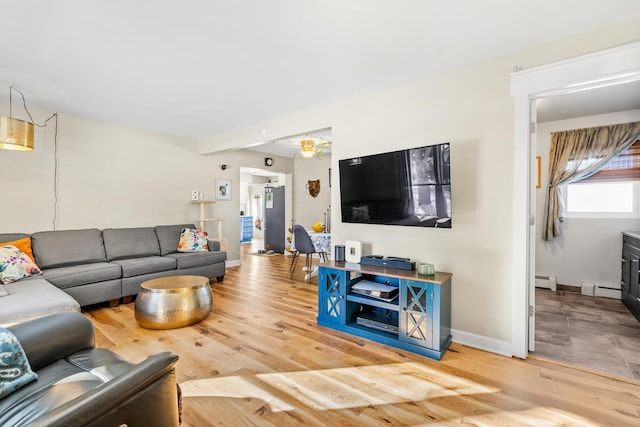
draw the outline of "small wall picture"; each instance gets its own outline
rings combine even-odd
[[[273,199],[273,192],[269,189],[265,189],[265,208],[268,209],[273,209],[274,204]]]
[[[215,192],[217,200],[231,200],[231,180],[225,179],[216,179],[216,190]]]

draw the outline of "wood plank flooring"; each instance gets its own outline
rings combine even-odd
[[[167,350],[178,354],[177,378],[183,390],[183,426],[415,426],[432,425],[455,426],[553,426],[566,425],[589,426],[640,426],[640,383],[626,382],[538,360],[513,359],[454,344],[440,362],[316,325],[317,287],[315,282],[305,283],[300,269],[289,279],[289,260],[283,256],[256,256],[243,253],[241,266],[227,269],[224,283],[213,283],[214,307],[208,318],[198,324],[174,330],[154,331],[140,328],[134,318],[134,304],[124,304],[114,308],[100,307],[84,311],[96,327],[97,344],[115,351],[128,360],[137,362],[154,353]]]

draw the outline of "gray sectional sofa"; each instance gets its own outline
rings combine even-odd
[[[42,274],[4,285],[9,295],[0,297],[0,326],[5,326],[60,311],[79,311],[80,307],[109,301],[114,305],[122,298],[125,302],[138,293],[141,283],[152,278],[175,275],[198,275],[216,279],[220,282],[224,279],[226,252],[221,251],[218,241],[208,240],[209,251],[193,252],[178,252],[177,248],[182,228],[197,228],[192,224],[182,224],[151,227],[71,230],[37,232],[30,235],[22,233],[0,234],[0,243],[27,237],[31,237],[31,246],[36,263],[42,270]]]

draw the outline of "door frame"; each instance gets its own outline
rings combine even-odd
[[[535,238],[535,202],[531,198],[532,189],[535,185],[536,175],[532,157],[532,144],[535,144],[535,100],[539,98],[564,94],[599,88],[606,86],[640,80],[640,41],[527,70],[516,70],[511,75],[511,95],[514,99],[514,143],[513,166],[513,242],[512,299],[512,355],[523,359],[527,358],[529,337],[535,329],[529,316],[530,305],[533,309],[530,293],[534,284],[534,255],[531,240]]]

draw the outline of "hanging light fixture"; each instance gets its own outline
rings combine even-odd
[[[34,144],[34,126],[32,123],[10,117],[0,117],[0,149],[23,151],[29,151],[33,150]]]
[[[0,117],[0,149],[23,151],[32,151],[34,147],[34,124],[30,122],[18,119],[12,118],[12,92],[13,86],[10,86],[10,112],[9,117]]]
[[[305,158],[311,158],[316,153],[315,144],[313,140],[309,139],[305,139],[300,142],[301,147],[300,151],[301,155]]]

